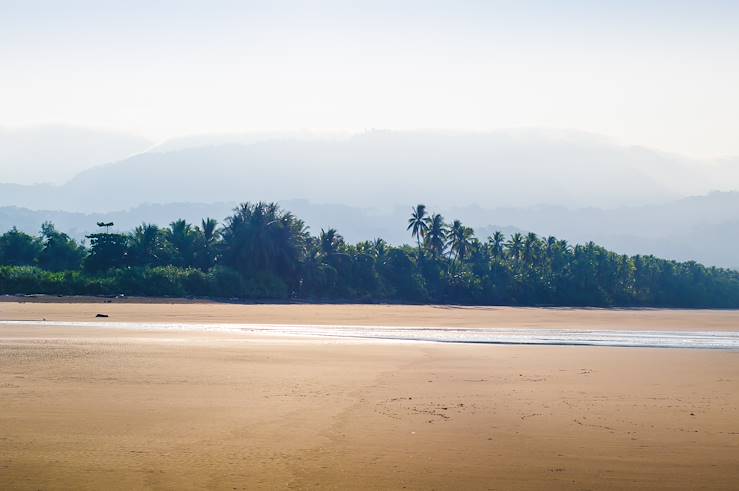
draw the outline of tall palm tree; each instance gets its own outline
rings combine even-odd
[[[568,242],[568,241],[564,239],[559,239],[561,240],[557,240],[557,248],[561,253],[566,254],[570,253],[572,249],[572,248]]]
[[[170,223],[169,227],[170,233],[174,236],[179,236],[177,237],[185,236],[191,232],[192,226],[188,222],[183,219],[178,219]]]
[[[407,230],[411,230],[412,236],[416,238],[418,243],[419,255],[421,254],[421,241],[425,236],[429,226],[427,220],[426,206],[422,204],[418,204],[415,208],[412,209],[412,214],[408,221]]]
[[[160,230],[158,226],[154,224],[143,223],[135,228],[130,237],[130,248],[137,265],[143,266],[158,265],[164,260],[163,253],[163,243]]]
[[[435,258],[443,254],[447,235],[447,228],[444,222],[442,214],[433,214],[427,221],[428,227],[426,234],[426,243],[429,250]]]
[[[225,265],[232,267],[246,277],[262,272],[274,273],[293,286],[298,281],[297,266],[306,252],[308,234],[304,223],[288,212],[284,212],[276,204],[263,202],[253,203],[245,202],[233,209],[233,214],[227,218],[221,232],[222,259]]]
[[[358,255],[362,255],[373,256],[374,252],[373,245],[372,241],[366,240],[364,241],[358,242],[355,246]]]
[[[330,228],[325,231],[322,228],[319,239],[321,251],[327,256],[337,253],[344,242],[343,237],[338,233],[336,229]]]
[[[540,243],[538,236],[534,232],[529,232],[525,237],[523,245],[523,257],[526,262],[530,264],[534,262],[537,256]]]
[[[548,236],[546,239],[545,244],[545,249],[547,257],[547,258],[551,259],[552,256],[556,245],[557,241],[556,237],[552,236]]]
[[[205,270],[210,269],[215,263],[217,252],[218,240],[220,236],[220,232],[218,229],[218,221],[212,218],[205,218],[201,220],[201,226],[195,228],[195,233],[197,237],[197,243],[198,249],[196,255],[200,267]]]
[[[503,254],[503,248],[505,237],[503,233],[497,230],[488,240],[490,244],[491,248],[491,254],[494,259],[499,259]]]
[[[219,233],[218,229],[217,231],[218,222],[215,218],[205,218],[201,220],[201,225],[204,241],[205,241],[206,247],[210,247],[217,240]]]
[[[194,243],[197,236],[194,232],[192,226],[183,219],[179,219],[170,223],[169,227],[166,231],[166,235],[170,242],[174,246],[176,253],[176,264],[183,266],[192,266],[192,257],[194,250]]]
[[[516,261],[520,259],[521,254],[523,246],[523,235],[517,232],[514,233],[506,244],[506,247],[509,255]]]
[[[447,244],[449,245],[451,254],[452,250],[455,254],[455,259],[462,261],[465,258],[468,251],[470,249],[474,233],[472,228],[463,225],[460,220],[454,220],[454,221],[447,234],[448,240]]]
[[[385,240],[381,238],[376,238],[373,242],[374,253],[376,257],[380,258],[384,257],[387,251],[387,244]]]
[[[167,234],[172,242],[177,247],[179,247],[186,242],[192,233],[192,226],[183,219],[178,219],[178,220],[171,222],[167,231]]]

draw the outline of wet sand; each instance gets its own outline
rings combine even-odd
[[[42,326],[0,326],[0,489],[202,488],[235,489],[275,488],[386,489],[623,489],[735,489],[739,478],[739,353],[722,351],[573,347],[528,347],[282,338],[225,333],[137,331]],[[496,309],[456,309],[386,306],[283,306],[0,303],[0,320],[23,319],[86,320],[103,310],[115,321],[280,322],[481,326],[493,319],[535,326],[586,324],[653,328],[661,326],[736,330],[735,312]]]
[[[80,321],[101,320],[94,317],[99,313],[110,315],[109,320],[123,322],[266,323],[340,325],[483,327],[524,327],[569,329],[578,328],[635,330],[739,331],[739,310],[625,309],[529,308],[391,305],[299,304],[233,304],[182,300],[172,301],[135,298],[106,300],[87,297],[65,299],[61,304],[56,297],[40,297],[19,302],[13,297],[0,297],[0,320],[33,320]]]

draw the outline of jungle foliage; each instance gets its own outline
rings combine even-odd
[[[406,226],[414,245],[393,246],[380,239],[347,244],[337,230],[329,229],[312,236],[303,221],[274,203],[242,203],[221,225],[210,217],[195,225],[177,219],[166,228],[144,223],[128,233],[107,232],[110,224],[101,224],[106,230],[88,236],[85,246],[56,230],[51,223],[45,223],[37,237],[12,229],[0,236],[0,293],[83,295],[195,296],[263,300],[333,301],[499,305],[727,307],[739,308],[739,272],[647,256],[629,256],[613,253],[591,242],[573,245],[559,238],[516,233],[506,238],[500,231],[482,240],[459,220],[448,223],[440,214],[429,214],[423,204],[413,208]]]

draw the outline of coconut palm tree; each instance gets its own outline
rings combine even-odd
[[[417,239],[419,254],[421,254],[421,241],[425,236],[429,226],[427,220],[426,206],[422,204],[418,204],[412,211],[411,217],[409,218],[408,223],[407,230],[411,230],[411,235]]]
[[[194,231],[197,246],[196,255],[198,265],[202,270],[207,270],[214,266],[217,255],[218,240],[220,236],[220,232],[218,229],[218,221],[212,218],[205,218],[201,220],[200,228],[196,227]]]
[[[506,244],[506,246],[509,256],[513,258],[515,261],[519,261],[523,247],[523,235],[518,232],[514,233]]]
[[[548,236],[546,239],[545,244],[545,249],[547,257],[547,258],[551,259],[552,256],[556,245],[557,241],[556,237],[552,236]]]
[[[373,242],[373,247],[375,256],[379,259],[384,257],[387,251],[387,244],[385,240],[381,238],[376,238]]]
[[[336,229],[330,228],[325,231],[321,229],[319,240],[321,250],[324,255],[329,256],[337,253],[342,245],[344,244],[344,238],[338,233]]]
[[[498,259],[502,257],[505,238],[504,234],[500,231],[496,231],[488,240],[490,247],[491,254],[494,259]]]
[[[136,265],[141,266],[149,266],[166,264],[168,254],[166,244],[162,236],[162,232],[158,226],[154,224],[143,223],[135,228],[130,237],[130,250],[132,258]]]
[[[182,219],[171,222],[169,227],[166,231],[166,235],[170,242],[174,247],[176,251],[176,263],[181,266],[192,266],[195,243],[197,236],[193,229],[191,224]]]
[[[534,232],[529,232],[525,237],[523,245],[523,258],[527,263],[532,264],[537,257],[540,243],[538,236]]]
[[[170,223],[169,228],[170,233],[173,237],[182,238],[188,235],[192,230],[192,226],[183,219],[179,219]]]
[[[288,212],[283,212],[277,204],[264,202],[252,203],[247,202],[241,204],[233,210],[233,215],[227,217],[221,233],[222,240],[221,245],[222,252],[221,259],[225,265],[233,268],[246,277],[259,273],[275,274],[290,284],[294,284],[298,281],[297,272],[298,264],[306,252],[306,245],[308,234],[304,223]]]
[[[219,232],[217,228],[218,224],[218,220],[211,218],[205,218],[201,220],[201,228],[203,236],[204,241],[207,247],[212,246],[219,236]]]
[[[454,221],[447,234],[448,240],[447,244],[450,248],[450,254],[453,250],[455,254],[455,259],[461,261],[465,258],[467,253],[470,248],[474,233],[472,228],[463,225],[460,220],[454,220]]]
[[[566,255],[572,252],[572,248],[568,242],[568,241],[564,239],[559,239],[561,240],[557,240],[557,246],[556,244],[557,249],[562,255]]]
[[[432,256],[436,258],[443,254],[447,235],[447,228],[444,222],[442,214],[434,214],[427,220],[428,228],[426,235],[426,246],[431,251]]]

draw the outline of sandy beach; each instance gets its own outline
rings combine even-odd
[[[0,326],[0,487],[7,489],[126,489],[137,488],[294,489],[317,488],[342,489],[735,489],[739,478],[739,352],[710,350],[470,345],[275,337],[206,332],[137,331],[123,329],[48,327],[42,324]],[[250,322],[459,327],[594,327],[605,329],[739,330],[739,315],[732,311],[464,308],[406,306],[173,304],[120,302],[105,303],[0,302],[0,320],[47,320],[91,321],[100,312],[119,322]]]
[[[92,321],[98,313],[108,315],[110,321],[136,322],[252,323],[381,325],[396,326],[497,327],[580,328],[635,330],[687,330],[739,331],[739,310],[634,309],[485,307],[390,305],[302,304],[235,304],[167,299],[70,297],[60,302],[58,298],[41,296],[36,298],[0,297],[0,320],[27,320]]]

